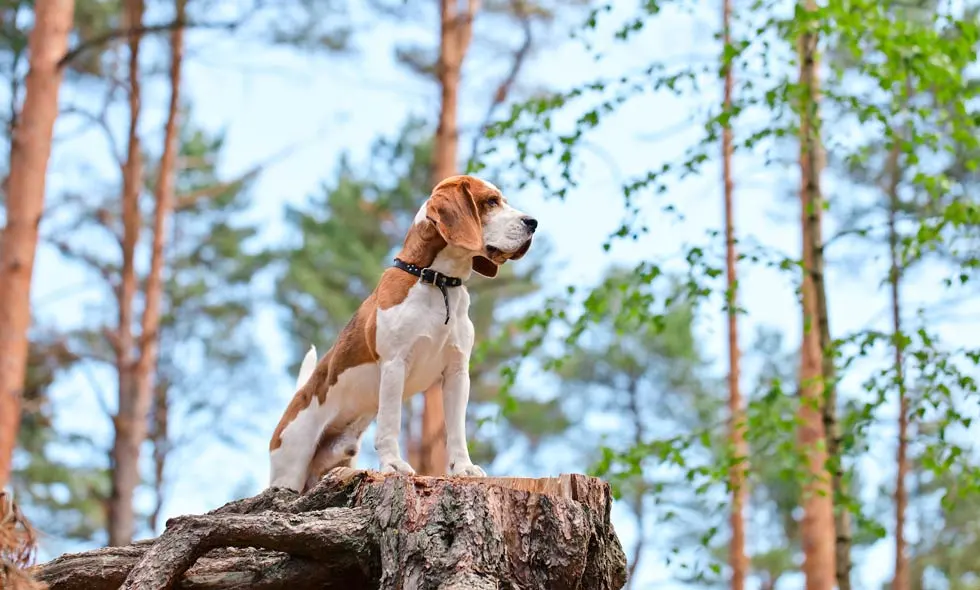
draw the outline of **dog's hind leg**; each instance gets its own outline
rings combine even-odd
[[[366,417],[347,424],[342,429],[330,428],[325,429],[319,438],[314,456],[310,463],[304,487],[304,491],[313,487],[327,472],[338,467],[355,467],[361,441],[364,432],[371,421],[371,417]]]

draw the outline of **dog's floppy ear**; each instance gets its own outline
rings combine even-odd
[[[490,278],[494,278],[498,272],[498,265],[493,262],[489,259],[483,256],[475,256],[472,261],[472,269],[481,275]]]
[[[443,185],[433,192],[427,205],[427,216],[435,225],[440,234],[448,244],[473,252],[482,252],[484,247],[482,225],[477,206],[474,200],[467,179],[462,179],[457,182]]]

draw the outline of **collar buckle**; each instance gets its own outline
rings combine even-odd
[[[420,270],[419,279],[419,283],[430,284],[441,287],[446,284],[446,276],[438,271],[427,267]]]

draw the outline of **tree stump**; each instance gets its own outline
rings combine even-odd
[[[333,471],[303,497],[284,489],[269,489],[256,496],[233,502],[204,515],[181,516],[169,520],[165,531],[158,539],[64,556],[38,567],[35,576],[54,590],[163,590],[173,588],[204,590],[344,589],[385,590],[518,590],[619,590],[626,583],[625,557],[610,520],[611,496],[606,482],[577,474],[544,479],[411,477],[342,468]]]

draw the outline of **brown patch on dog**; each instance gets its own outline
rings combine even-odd
[[[350,368],[364,364],[377,362],[375,326],[376,320],[376,296],[372,295],[361,306],[339,335],[335,344],[318,363],[308,381],[295,393],[273,433],[270,443],[270,451],[279,448],[282,443],[281,436],[286,426],[292,422],[301,411],[309,407],[315,394],[320,404],[324,403],[329,390],[337,381],[341,373]]]
[[[439,233],[449,244],[474,253],[483,251],[482,213],[470,189],[472,183],[465,179],[454,182],[441,182],[434,190],[427,204],[427,218],[435,224]]]
[[[396,257],[407,263],[415,265],[422,269],[431,265],[440,251],[448,244],[432,222],[427,220],[421,223],[413,224],[407,235],[402,248]],[[407,296],[409,289],[418,282],[419,278],[398,268],[390,267],[384,272],[372,297],[377,297],[378,309],[388,309],[402,302]]]

